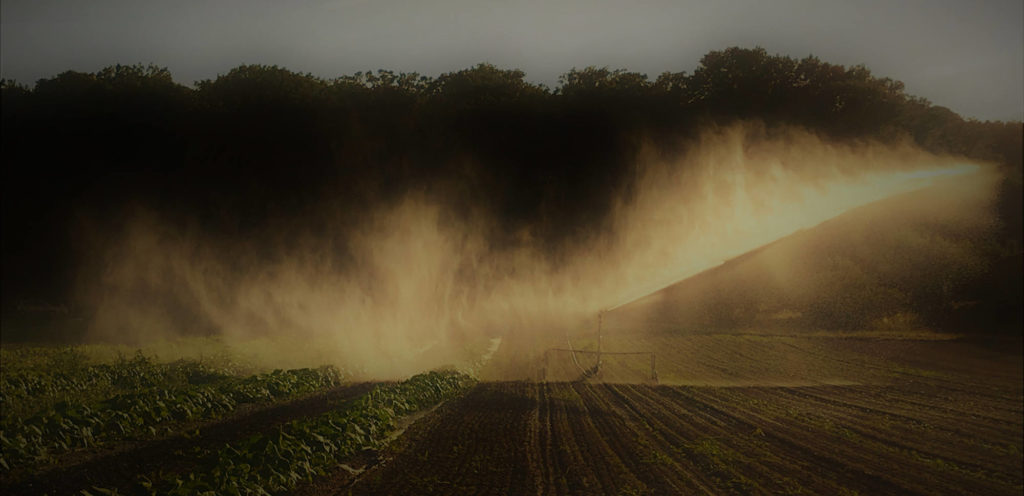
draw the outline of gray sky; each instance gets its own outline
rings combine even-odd
[[[494,1],[490,0],[396,1],[163,0],[1,0],[0,5],[0,74],[30,84],[68,69],[92,72],[116,63],[152,63],[169,68],[176,79],[184,83],[215,77],[243,63],[273,64],[326,77],[380,68],[434,75],[487,61],[503,67],[523,69],[530,80],[555,86],[558,76],[573,67],[606,66],[647,73],[652,78],[665,71],[693,71],[703,53],[732,46],[762,46],[771,52],[800,57],[813,53],[825,61],[847,65],[864,62],[875,74],[905,81],[908,92],[948,107],[966,117],[1007,120],[1024,119],[1024,0],[843,1],[811,0],[677,2],[663,1]]]

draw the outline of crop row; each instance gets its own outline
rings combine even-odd
[[[8,471],[15,468],[45,462],[54,456],[79,448],[92,446],[107,440],[121,439],[145,433],[156,435],[158,427],[165,426],[173,422],[194,421],[211,419],[232,411],[240,404],[272,401],[312,392],[340,384],[342,379],[340,372],[333,367],[323,367],[316,369],[278,370],[241,379],[230,379],[215,383],[198,385],[176,390],[161,388],[119,395],[95,404],[71,404],[63,401],[45,412],[26,419],[11,419],[0,430],[0,471]]]
[[[194,472],[184,477],[170,478],[153,483],[145,479],[142,484],[148,494],[190,495],[207,494],[257,494],[266,495],[287,491],[304,481],[309,481],[335,467],[340,460],[360,450],[383,446],[400,417],[432,406],[461,394],[475,383],[474,379],[462,373],[433,371],[415,376],[401,383],[380,386],[342,408],[311,418],[293,421],[271,432],[256,435],[235,444],[229,444],[209,457],[208,470]]]
[[[129,359],[122,358],[113,363],[83,366],[76,360],[63,358],[65,355],[56,355],[48,367],[27,368],[8,370],[0,377],[0,407],[4,409],[3,422],[15,417],[25,417],[45,409],[62,400],[86,399],[97,396],[101,399],[117,393],[158,387],[168,389],[214,382],[236,375],[239,369],[230,365],[214,366],[205,362],[180,360],[172,363],[158,363],[139,353]]]

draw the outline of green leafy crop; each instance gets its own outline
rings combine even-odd
[[[22,466],[29,466],[47,461],[54,456],[80,448],[93,446],[107,440],[115,440],[145,434],[156,435],[160,426],[167,432],[171,423],[212,419],[232,411],[240,404],[272,401],[312,392],[341,384],[342,374],[334,367],[328,366],[314,369],[277,370],[240,379],[228,378],[211,383],[192,385],[179,389],[162,388],[157,383],[142,391],[123,394],[92,404],[61,402],[46,411],[24,419],[16,418],[7,419],[0,429],[0,473]],[[156,379],[141,372],[134,380]]]
[[[417,375],[402,383],[380,386],[343,407],[314,418],[293,421],[271,432],[256,435],[234,444],[230,444],[210,456],[210,469],[154,483],[143,483],[149,494],[192,495],[200,494],[265,495],[288,491],[299,483],[324,474],[341,460],[360,450],[382,446],[400,417],[424,409],[461,394],[475,383],[474,379],[462,373],[436,371]]]

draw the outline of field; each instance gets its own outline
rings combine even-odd
[[[476,381],[457,371],[431,371],[397,382],[357,382],[334,366],[283,370],[257,371],[226,356],[161,362],[141,353],[111,361],[96,357],[111,351],[88,348],[25,348],[3,349],[3,374],[0,383],[0,494],[261,494],[285,492],[336,467],[338,462],[356,453],[382,447],[407,418],[466,391]]]
[[[350,487],[353,494],[1018,494],[1022,489],[1022,378],[1019,340],[988,344],[948,340],[710,335],[684,338],[663,336],[648,339],[659,352],[659,375],[673,382],[698,385],[511,381],[482,383],[461,398],[443,406],[389,449],[387,462]]]
[[[403,382],[369,383],[334,368],[255,371],[223,357],[160,363],[141,354],[121,359],[88,359],[76,350],[5,349],[2,473],[0,488],[4,494],[455,494],[1020,494],[1022,488],[1022,425],[1024,385],[1020,339],[968,340],[941,335],[709,334],[609,334],[604,341],[605,350],[656,351],[658,382],[651,381],[647,356],[606,356],[600,372],[586,381],[572,381],[575,368],[565,357],[550,358],[545,370],[539,341],[505,339],[479,381],[458,372],[423,373]],[[596,344],[579,335],[572,345],[591,350]],[[524,377],[509,376],[515,363]]]

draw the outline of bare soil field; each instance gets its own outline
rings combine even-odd
[[[487,381],[418,422],[381,457],[383,461],[343,487],[325,488],[322,494],[1006,494],[1022,493],[1022,402],[1024,398],[1019,340],[987,345],[965,341],[879,340],[744,336],[652,337],[661,361],[659,372],[676,385],[582,382]],[[681,385],[689,374],[692,385]]]

